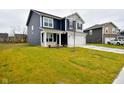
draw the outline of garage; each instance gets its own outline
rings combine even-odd
[[[76,31],[75,36],[75,45],[76,47],[80,47],[86,44],[86,34],[82,33],[77,33]],[[68,33],[68,45],[69,47],[73,47],[74,45],[74,33]]]
[[[105,44],[107,44],[107,42],[115,39],[114,37],[105,37]]]

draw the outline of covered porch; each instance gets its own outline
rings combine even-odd
[[[63,31],[49,30],[43,30],[45,31],[41,31],[41,46],[48,47],[56,47],[67,46],[67,33]]]

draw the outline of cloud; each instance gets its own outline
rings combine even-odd
[[[38,9],[41,11],[55,15],[62,17],[63,17],[75,12],[78,12],[84,20],[85,21],[84,28],[86,28],[95,24],[98,24],[106,22],[110,22],[110,21],[115,23],[119,28],[124,29],[124,11],[123,9],[115,10],[117,9],[110,10],[112,9],[102,9],[104,10],[100,9],[72,9],[74,10],[70,9]],[[9,10],[0,10],[0,32],[11,32],[11,26],[16,27],[16,32],[21,32],[22,29],[25,25],[28,17],[29,11],[30,10],[22,9],[14,9]]]
[[[20,27],[24,27],[26,23],[27,18],[29,10],[22,10],[19,9],[15,10],[0,10],[0,32],[9,32],[7,33],[11,32],[11,28],[12,26],[16,28],[16,29]],[[20,30],[16,31],[19,32],[19,31]]]

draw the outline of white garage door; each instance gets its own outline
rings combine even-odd
[[[80,35],[76,35],[75,39],[76,43],[75,41],[76,45],[77,46],[81,46],[85,44],[86,42],[86,40],[84,36]]]
[[[75,37],[75,46],[79,47],[85,45],[86,43],[86,39],[85,35],[80,34],[76,34]],[[74,45],[74,36],[71,32],[71,34],[68,34],[68,45],[69,47],[73,47]]]
[[[108,41],[113,40],[116,38],[112,38],[106,37],[105,39],[105,43],[106,45]]]

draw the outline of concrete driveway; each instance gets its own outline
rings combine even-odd
[[[97,50],[103,51],[116,53],[123,54],[124,54],[124,49],[111,48],[98,46],[90,45],[86,45],[82,47],[85,48]]]

